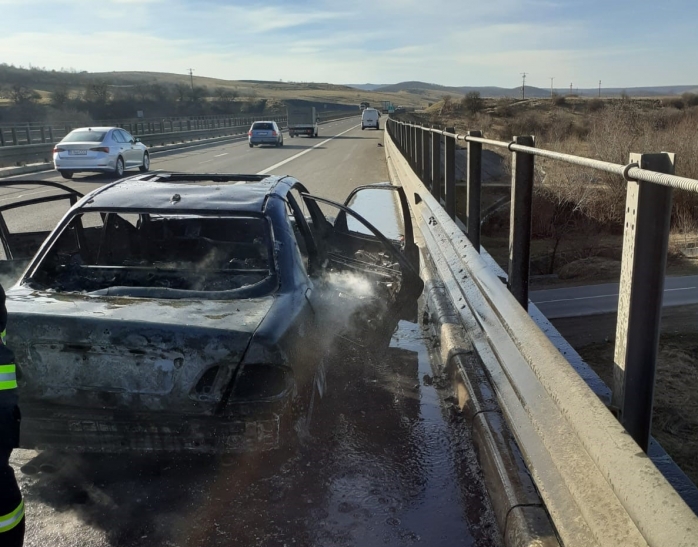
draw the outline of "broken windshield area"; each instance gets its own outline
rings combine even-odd
[[[253,297],[268,294],[276,288],[276,277],[273,262],[271,230],[266,220],[256,217],[242,216],[172,215],[105,212],[76,214],[57,238],[28,281],[33,287],[61,292],[159,298],[203,298],[220,299]]]

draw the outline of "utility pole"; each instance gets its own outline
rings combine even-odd
[[[570,83],[570,93],[568,94],[572,95],[572,91],[573,85],[574,84]]]
[[[524,73],[521,73],[523,79],[522,84],[522,99],[525,99],[525,80],[528,73],[522,72]]]
[[[551,85],[551,99],[553,98],[554,94],[553,85],[554,77],[550,77]]]
[[[189,72],[191,84],[192,94],[194,90],[193,77],[193,70],[195,69],[189,68]]]
[[[601,96],[601,80],[599,80],[599,90],[598,95],[600,99]]]

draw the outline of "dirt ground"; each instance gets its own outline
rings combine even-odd
[[[664,308],[663,314],[656,383],[652,433],[676,462],[694,483],[698,484],[698,382],[698,305]],[[552,320],[553,324],[608,385],[612,385],[616,313],[589,317],[564,318]]]

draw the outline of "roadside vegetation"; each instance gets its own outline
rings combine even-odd
[[[515,135],[535,135],[537,147],[623,164],[628,164],[630,153],[668,151],[676,154],[676,174],[698,179],[698,95],[687,93],[682,96],[663,99],[608,98],[594,99],[565,96],[531,100],[485,99],[473,96],[457,99],[448,98],[412,119],[422,123],[443,127],[454,126],[458,132],[481,129],[486,137],[508,141]],[[532,288],[619,281],[620,273],[626,191],[626,182],[620,177],[536,157],[536,170],[531,258]],[[698,467],[695,456],[698,444],[698,327],[695,320],[698,306],[687,306],[680,309],[665,309],[662,321],[653,424],[653,434],[690,478],[698,485]],[[570,318],[553,321],[589,365],[611,386],[613,376],[616,317],[612,315]],[[675,190],[673,204],[667,274],[672,275],[698,274],[698,259],[684,256],[681,249],[698,245],[698,195]],[[484,220],[482,244],[503,267],[507,265],[509,227],[510,159],[502,149],[491,149],[502,157],[504,175],[498,186],[484,186],[482,210],[504,198],[502,208]],[[465,188],[461,188],[460,205],[465,203]]]
[[[434,93],[423,96],[400,92],[388,93],[371,92],[340,85],[307,82],[235,81],[184,74],[141,72],[88,73],[71,69],[56,71],[34,67],[26,68],[0,63],[0,123],[44,122],[48,124],[61,122],[84,123],[100,120],[134,118],[139,110],[147,118],[177,116],[223,115],[238,116],[279,114],[285,111],[286,104],[302,102],[316,107],[318,111],[357,108],[363,100],[377,106],[384,100],[411,107],[426,105],[428,100],[438,98]]]
[[[417,122],[443,127],[454,126],[458,132],[479,129],[486,137],[508,141],[515,135],[534,135],[538,147],[627,165],[631,152],[669,151],[676,153],[676,174],[698,179],[698,95],[690,93],[666,99],[604,98],[583,98],[572,96],[556,96],[546,99],[517,100],[508,98],[484,99],[475,92],[457,99],[447,96],[424,112],[409,115]],[[532,253],[532,274],[550,276],[533,283],[585,283],[617,280],[620,267],[626,183],[621,177],[536,157],[536,169]],[[698,263],[681,255],[681,248],[698,245],[698,195],[675,190],[671,224],[672,228],[669,273],[698,273]],[[488,216],[483,223],[483,244],[502,265],[506,264],[508,253],[509,208],[505,203],[499,211]],[[509,194],[509,189],[501,186],[483,189],[483,208]],[[507,184],[510,176],[510,159],[499,149],[493,148],[501,156],[505,174],[501,182]]]

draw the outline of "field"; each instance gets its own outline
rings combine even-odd
[[[676,152],[676,174],[698,179],[698,95],[686,94],[682,97],[642,99],[594,99],[571,97],[525,100],[481,99],[470,104],[466,100],[441,102],[421,113],[409,114],[410,119],[443,127],[454,126],[457,132],[479,129],[489,138],[508,141],[515,135],[535,135],[537,147],[623,164],[628,163],[630,152]],[[531,259],[532,289],[594,284],[619,281],[622,249],[626,183],[622,178],[537,158],[534,191]],[[659,353],[653,424],[653,434],[692,480],[698,484],[698,397],[698,305],[664,309]],[[612,379],[616,315],[556,319],[553,323],[593,369],[610,385]],[[698,245],[698,196],[675,190],[673,203],[667,275],[698,275],[698,259],[684,256],[681,249]],[[505,203],[501,209],[487,218],[482,224],[482,244],[506,270],[508,260],[509,206]],[[499,186],[483,186],[483,209],[511,193],[506,184],[511,175],[507,153],[493,148],[501,155],[505,174]],[[463,187],[458,189],[459,213],[464,214],[465,195]]]

